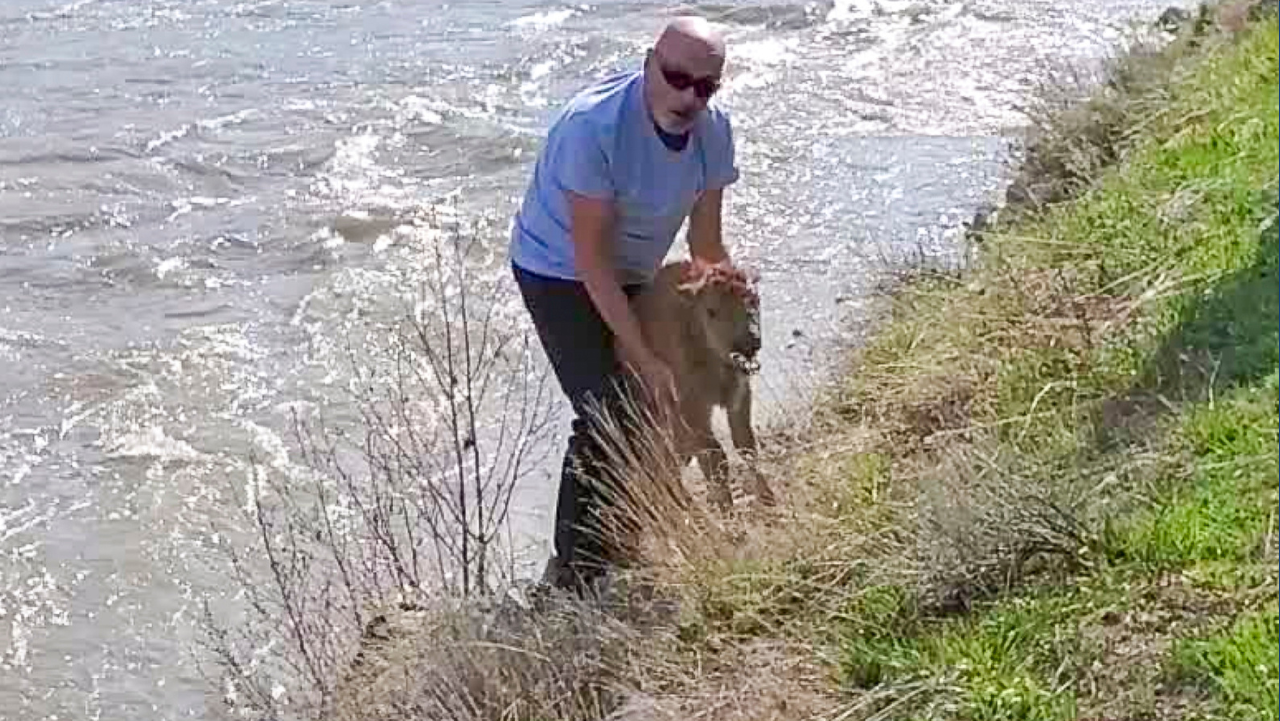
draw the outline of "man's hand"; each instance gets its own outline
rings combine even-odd
[[[638,368],[647,393],[661,415],[667,418],[673,418],[677,417],[679,394],[674,375],[668,365],[654,357]]]

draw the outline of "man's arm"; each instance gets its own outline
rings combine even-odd
[[[722,223],[724,189],[738,180],[740,174],[737,167],[733,127],[728,115],[721,110],[714,113],[709,132],[706,137],[706,174],[707,186],[705,192],[698,198],[690,212],[687,239],[691,256],[696,259],[710,263],[718,263],[729,259],[729,255],[723,240]]]
[[[596,309],[616,338],[624,355],[634,363],[650,363],[653,357],[644,343],[638,323],[621,288],[613,261],[611,234],[614,221],[613,182],[608,170],[608,161],[601,148],[595,129],[589,120],[579,116],[571,116],[552,139],[548,151],[555,178],[564,189],[569,207],[570,236],[576,269]]]
[[[691,256],[696,259],[710,263],[718,263],[729,258],[723,242],[722,223],[723,188],[706,191],[696,202],[690,213],[687,237]]]
[[[575,267],[598,313],[612,332],[623,361],[634,366],[654,394],[665,405],[675,398],[674,382],[670,372],[645,343],[638,321],[620,284],[612,252],[612,231],[615,220],[613,183],[608,170],[608,162],[589,123],[577,122],[565,126],[552,153],[558,160],[556,175],[564,189],[569,206],[570,239],[573,247]]]
[[[638,322],[619,283],[610,250],[610,232],[614,218],[612,201],[590,198],[567,190],[571,209],[571,234],[575,252],[575,264],[588,292],[598,311],[618,340],[624,357],[647,369],[656,359],[644,341]]]

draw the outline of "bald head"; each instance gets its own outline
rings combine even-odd
[[[646,67],[646,92],[651,112],[658,125],[670,133],[683,133],[691,129],[713,93],[718,89],[726,58],[725,42],[720,33],[704,17],[682,16],[674,19],[666,25],[650,51]]]
[[[716,61],[722,65],[725,58],[725,44],[722,36],[705,18],[694,16],[680,16],[669,22],[657,39],[654,47],[659,55],[674,60],[683,59]]]

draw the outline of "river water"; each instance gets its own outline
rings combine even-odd
[[[198,598],[219,582],[190,562],[220,488],[242,471],[248,451],[278,449],[294,404],[332,402],[323,389],[342,382],[332,347],[391,306],[383,302],[413,269],[412,256],[390,231],[415,209],[453,199],[461,215],[494,218],[490,263],[501,270],[505,224],[529,172],[541,132],[563,98],[591,78],[636,64],[665,18],[684,7],[723,22],[731,47],[727,86],[718,100],[734,114],[742,181],[730,191],[725,233],[736,255],[762,271],[766,338],[759,414],[784,412],[805,396],[866,306],[888,257],[956,255],[963,222],[980,203],[997,199],[1006,176],[1007,138],[1025,121],[1016,108],[1047,63],[1095,59],[1117,42],[1128,22],[1152,20],[1168,0],[844,0],[833,3],[744,2],[688,6],[636,0],[569,5],[540,0],[385,1],[283,0],[8,0],[0,5],[0,500],[0,719],[170,719],[207,717],[210,691],[187,655]],[[535,564],[546,550],[555,478],[547,472],[519,488],[515,523],[531,544]]]

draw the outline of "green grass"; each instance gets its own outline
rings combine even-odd
[[[1260,557],[1275,520],[1277,465],[1277,390],[1277,376],[1274,372],[1257,387],[1243,387],[1212,405],[1202,404],[1189,411],[1177,435],[1176,446],[1191,455],[1190,478],[1172,485],[1158,503],[1130,519],[1131,527],[1116,541],[1118,555],[1164,571],[1203,561],[1229,560],[1243,563]]]
[[[1273,16],[1234,39],[1217,36],[1192,48],[1178,46],[1155,96],[1142,98],[1149,120],[1129,141],[1122,158],[1076,198],[989,234],[981,246],[981,266],[963,278],[926,278],[905,291],[888,326],[864,352],[845,395],[845,414],[890,430],[876,462],[858,467],[850,494],[865,499],[874,477],[937,463],[940,450],[985,440],[983,468],[968,471],[977,479],[1005,474],[1008,499],[1023,485],[1061,490],[1097,542],[1081,568],[1066,568],[1074,549],[1051,549],[1047,570],[1020,581],[1009,562],[995,565],[1009,580],[1002,594],[976,600],[958,617],[919,607],[913,587],[870,588],[841,615],[838,666],[849,693],[877,695],[885,718],[1070,719],[1092,710],[1160,716],[1165,707],[1239,719],[1277,718],[1276,537],[1280,297],[1277,197],[1278,136],[1277,25]],[[1119,653],[1117,638],[1142,651],[1132,660]],[[996,550],[1006,553],[1019,541],[1012,529]],[[1108,671],[1127,679],[1123,690],[1108,687]],[[1165,680],[1150,671],[1162,664],[1172,670]]]
[[[1252,721],[1280,718],[1280,616],[1274,603],[1266,610],[1242,614],[1226,630],[1206,637],[1182,639],[1176,646],[1170,664],[1173,674],[1183,683],[1193,683],[1210,690],[1217,700],[1214,711],[1229,718]]]
[[[927,618],[914,607],[911,595],[896,586],[872,588],[848,611],[839,664],[845,682],[854,688],[894,687],[906,690],[925,680],[945,678],[947,690],[931,694],[933,709],[916,710],[922,718],[1005,719],[1076,719],[1082,683],[1098,653],[1082,639],[1082,628],[1107,610],[1114,614],[1144,610],[1125,590],[1159,583],[1159,574],[1182,569],[1202,588],[1240,592],[1265,586],[1274,599],[1275,575],[1265,568],[1263,543],[1273,529],[1276,504],[1277,375],[1273,373],[1257,387],[1242,388],[1225,398],[1190,408],[1168,442],[1190,455],[1190,478],[1175,484],[1149,508],[1134,516],[1116,541],[1115,561],[1095,576],[1003,597],[956,618]],[[1231,718],[1276,718],[1277,620],[1273,608],[1265,613],[1246,612],[1230,633],[1177,645],[1178,683],[1208,691],[1215,705],[1232,708]]]
[[[1077,656],[1080,644],[1073,630],[1075,617],[1088,603],[1087,594],[1043,592],[1002,600],[979,612],[956,619],[934,620],[902,616],[904,599],[888,590],[877,595],[878,608],[866,610],[883,623],[873,632],[850,634],[842,650],[842,669],[848,682],[864,689],[884,685],[905,689],[930,682],[944,687],[915,712],[928,717],[976,719],[1063,719],[1075,717],[1074,699],[1062,689],[1071,684],[1072,669],[1061,660]]]

